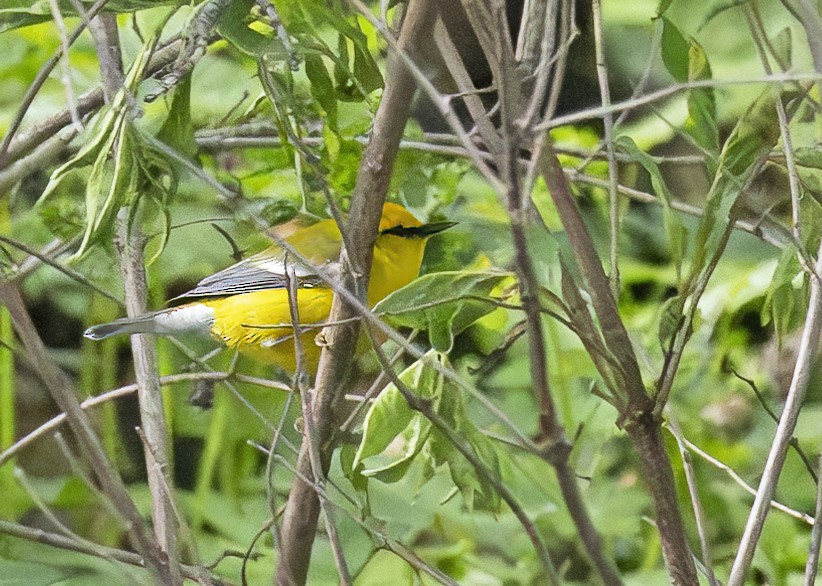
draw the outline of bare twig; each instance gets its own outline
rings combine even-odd
[[[8,309],[18,335],[32,360],[37,366],[36,372],[49,390],[58,406],[66,415],[66,419],[81,445],[105,493],[126,521],[131,539],[137,549],[151,567],[162,576],[161,557],[134,503],[130,497],[120,477],[110,464],[90,422],[83,411],[67,378],[50,359],[26,309],[19,291],[16,285],[0,280],[0,300]]]
[[[699,494],[699,490],[690,454],[687,448],[681,431],[675,419],[669,413],[668,422],[668,428],[676,440],[682,461],[695,518],[701,549],[703,566],[707,572],[709,583],[713,586],[719,586],[719,582],[716,577],[712,567],[712,557],[705,524],[706,524],[705,514]]]
[[[708,88],[743,85],[780,85],[786,82],[803,81],[815,82],[822,79],[822,73],[786,73],[752,78],[696,80],[669,85],[656,91],[621,102],[613,103],[608,107],[595,107],[552,118],[544,121],[535,126],[534,131],[541,131],[562,126],[570,125],[601,117],[608,113],[617,113],[638,108],[644,105],[650,104],[691,89]]]
[[[60,427],[67,419],[66,413],[60,413],[42,424],[18,440],[0,454],[0,466],[12,458],[19,452],[27,447],[46,434]],[[80,407],[85,410],[134,393],[137,389],[137,384],[130,384],[100,394],[89,398],[80,403]],[[219,381],[225,380],[231,375],[221,372],[211,372],[207,373],[185,373],[161,377],[160,381],[161,385],[171,384],[180,382],[204,380]]]
[[[756,546],[769,510],[769,504],[773,497],[776,486],[799,415],[808,385],[815,350],[818,344],[822,327],[822,286],[818,278],[811,277],[808,309],[797,354],[796,363],[786,401],[757,492],[729,578],[728,586],[741,586],[752,561]],[[815,274],[822,274],[822,243],[820,243],[815,268]]]
[[[712,456],[691,442],[687,438],[683,437],[683,443],[689,450],[710,464],[726,473],[735,483],[752,496],[756,494],[756,490],[748,484],[745,481],[739,474],[728,465]],[[793,509],[777,501],[772,500],[769,504],[770,507],[784,513],[809,525],[814,523],[813,517],[802,512]]]
[[[341,259],[344,270],[344,288],[354,293],[359,300],[364,298],[382,206],[389,185],[393,163],[406,121],[414,88],[414,79],[401,58],[423,29],[428,28],[432,9],[430,0],[414,0],[409,4],[398,43],[398,50],[393,55],[386,78],[388,82],[375,118],[371,141],[365,150],[352,199],[346,242],[353,248],[343,251]],[[327,329],[326,337],[328,344],[322,349],[315,387],[314,418],[323,471],[329,466],[332,447],[330,443],[333,420],[332,413],[337,397],[342,395],[342,383],[350,365],[355,345],[349,342],[358,338],[359,322],[353,322]],[[303,584],[306,578],[319,510],[319,502],[314,488],[297,479],[293,485],[286,508],[282,530],[281,553],[277,570],[277,581],[286,584]],[[357,314],[341,295],[335,295],[329,320],[334,321],[344,320]],[[311,476],[311,461],[308,442],[304,439],[296,467],[302,476]]]
[[[615,298],[619,299],[620,283],[618,260],[618,248],[620,225],[619,214],[618,170],[614,152],[613,137],[614,121],[612,112],[607,112],[603,115],[604,139],[608,162],[609,223],[610,231],[609,237],[610,281],[612,293]],[[592,4],[597,73],[603,109],[607,111],[611,104],[607,64],[605,60],[603,33],[601,0],[593,0]]]
[[[60,42],[61,55],[60,60],[61,80],[66,93],[66,99],[74,128],[78,131],[82,130],[82,124],[75,98],[69,60],[69,47],[71,43],[65,25],[57,0],[49,0],[49,5],[55,25],[57,29]]]
[[[9,128],[0,145],[0,169],[7,164],[7,156],[9,147],[14,136],[19,128],[26,113],[53,69],[58,64],[64,53],[61,45],[54,54],[40,69],[34,80],[29,87],[14,118],[10,124]],[[97,0],[89,9],[87,13],[89,17],[93,17],[104,7],[108,0]],[[85,21],[81,23],[67,38],[67,44],[71,45],[80,35],[86,27]],[[79,115],[79,108],[75,108],[75,114]],[[73,116],[69,110],[69,120]]]
[[[226,9],[231,4],[231,0],[209,0],[196,8],[196,13],[188,24],[182,45],[173,64],[170,64],[160,79],[160,88],[146,96],[146,102],[152,102],[164,94],[181,82],[183,78],[191,72],[196,64],[205,54],[212,37],[212,30]]]
[[[81,273],[61,263],[54,260],[48,256],[37,251],[18,241],[0,234],[0,242],[4,243],[20,250],[32,257],[62,273],[73,280],[84,285],[121,306],[122,302],[115,296],[91,282]],[[19,276],[24,274],[22,270],[13,276],[14,280],[18,280]]]
[[[807,560],[804,581],[804,586],[814,586],[816,582],[816,578],[818,570],[820,553],[820,546],[822,546],[822,482],[817,481],[816,494],[815,513],[809,548],[809,555]],[[819,476],[822,476],[822,455],[818,456]]]
[[[745,383],[753,392],[762,407],[771,419],[778,424],[780,418],[768,404],[765,398],[753,380],[745,377],[732,368],[731,371],[735,377]],[[812,461],[801,447],[797,438],[793,436],[790,443],[791,446],[802,461],[815,484],[819,481],[817,474]]]
[[[31,153],[13,162],[0,172],[0,194],[8,193],[14,185],[31,174],[48,168],[58,160],[60,156],[68,150],[71,142],[78,134],[76,127],[72,126],[65,129],[36,147]]]
[[[45,544],[50,546],[114,560],[142,568],[146,567],[146,560],[139,554],[94,544],[93,546],[80,542],[68,537],[2,520],[0,520],[0,533],[31,541]],[[222,584],[220,580],[211,577],[209,572],[204,568],[187,565],[182,565],[181,570],[184,577],[194,580],[201,584],[211,584],[215,586]]]

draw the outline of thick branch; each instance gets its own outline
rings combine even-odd
[[[364,152],[352,200],[346,241],[351,248],[343,251],[344,283],[347,289],[364,298],[382,206],[390,181],[394,161],[405,125],[415,87],[414,78],[398,55],[393,53],[386,75],[386,87],[376,115],[371,139]],[[323,348],[317,374],[314,405],[314,424],[325,474],[334,448],[332,444],[333,407],[337,398],[345,392],[340,382],[345,381],[356,345],[350,342],[359,336],[359,321],[346,321],[357,315],[356,309],[346,303],[340,295],[335,295],[329,321],[342,324],[324,330],[328,345]],[[305,584],[319,511],[319,502],[313,487],[300,480],[298,476],[293,485],[285,511],[277,578],[279,584]],[[413,0],[409,5],[398,43],[399,51],[408,51],[421,31],[430,25],[432,0]],[[297,464],[298,475],[313,478],[308,442],[304,438]]]
[[[75,392],[66,376],[48,356],[46,349],[33,324],[16,285],[0,280],[0,302],[9,309],[16,332],[32,360],[37,366],[36,371],[61,411],[65,413],[69,424],[102,487],[103,491],[126,522],[131,540],[136,549],[159,574],[162,563],[159,551],[148,532],[142,518],[119,476],[106,457],[105,452],[78,400]]]
[[[148,484],[152,497],[152,518],[154,526],[154,536],[161,553],[163,577],[167,584],[182,584],[177,554],[176,537],[177,526],[170,491],[172,482],[167,443],[167,434],[162,396],[157,370],[155,347],[144,334],[131,335],[131,345],[138,391],[141,424],[145,439]],[[143,237],[135,230],[129,228],[127,208],[123,208],[119,219],[117,246],[120,254],[120,265],[124,283],[127,313],[130,318],[146,313],[147,291],[143,256]]]

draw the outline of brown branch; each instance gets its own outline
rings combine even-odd
[[[0,533],[50,546],[113,560],[138,567],[146,568],[146,560],[139,554],[95,544],[90,544],[83,541],[79,542],[72,538],[38,529],[6,521],[0,519]],[[199,583],[217,586],[223,584],[222,580],[212,577],[206,568],[182,564],[181,568],[183,576]]]
[[[152,515],[154,534],[161,555],[162,565],[161,570],[165,584],[182,584],[176,545],[177,524],[173,511],[172,495],[169,489],[171,485],[171,464],[167,442],[167,433],[162,395],[157,372],[155,347],[144,334],[132,334],[131,343],[142,427],[146,440],[144,444],[149,489],[152,496]],[[146,313],[147,289],[143,253],[144,239],[135,226],[129,226],[128,208],[123,208],[118,219],[118,234],[116,242],[120,258],[120,267],[124,283],[127,314],[130,318]]]
[[[7,132],[0,144],[0,167],[4,167],[8,162],[8,152],[12,139],[19,128],[26,113],[45,82],[54,68],[60,61],[64,54],[62,44],[52,56],[40,69],[29,87],[15,116],[11,123]],[[67,46],[72,44],[86,28],[86,23],[82,22],[68,37],[64,44]],[[109,0],[98,0],[89,8],[88,15],[91,17],[97,14]],[[72,121],[72,112],[79,116],[79,105],[75,104],[76,108],[67,110],[69,119],[67,123]]]
[[[807,389],[815,352],[819,342],[822,325],[822,284],[816,276],[810,276],[810,297],[794,371],[785,404],[762,475],[753,506],[750,512],[728,582],[728,586],[739,586],[744,583],[747,572],[753,559],[754,553],[765,522],[793,433],[795,429]],[[817,260],[814,268],[817,275],[822,273],[822,241],[817,252]]]
[[[36,371],[67,420],[104,491],[118,512],[126,521],[130,538],[134,546],[147,562],[159,575],[162,563],[160,554],[123,482],[106,457],[105,452],[89,420],[80,406],[76,393],[65,375],[48,356],[46,349],[36,330],[16,285],[0,280],[0,301],[8,310],[17,333],[32,360],[37,366]]]
[[[626,400],[626,406],[620,409],[620,420],[631,438],[639,456],[644,478],[650,490],[655,507],[665,560],[672,582],[677,585],[697,584],[696,569],[679,509],[672,468],[660,432],[660,418],[653,413],[654,402],[646,393],[631,342],[620,316],[607,279],[592,241],[574,200],[565,174],[546,137],[542,172],[570,242],[575,259],[587,284],[587,289],[600,324],[604,341],[621,366],[620,370],[614,373],[621,381],[621,387],[611,390]]]
[[[0,154],[0,170],[7,170],[12,163],[21,159],[52,137],[72,122],[70,110],[66,108],[36,124],[24,132],[18,134],[11,131],[12,126],[4,139],[10,142],[4,154]],[[153,55],[146,69],[145,78],[151,77],[163,68],[174,61],[182,45],[182,41],[175,39],[171,39]],[[77,111],[82,119],[102,107],[105,102],[103,88],[99,87],[82,94],[77,100]],[[58,151],[49,161],[54,161],[59,157],[62,151]],[[5,190],[0,190],[1,197]],[[93,14],[90,10],[87,15]]]
[[[350,218],[346,233],[350,248],[341,254],[345,288],[364,298],[382,206],[389,184],[394,161],[405,125],[415,87],[413,76],[396,52],[391,57],[386,76],[386,85],[381,102],[376,114],[371,139],[364,152],[351,202]],[[344,394],[342,383],[346,378],[354,352],[354,343],[359,334],[359,322],[355,321],[326,329],[325,336],[328,342],[321,354],[314,393],[314,421],[324,474],[328,468],[333,450],[332,437],[333,407],[338,397]],[[297,478],[292,487],[286,507],[281,535],[281,549],[277,571],[277,583],[286,585],[305,583],[319,512],[319,502],[315,489]],[[409,50],[420,32],[430,26],[432,0],[414,0],[409,3],[398,42],[400,52]],[[356,311],[339,295],[335,295],[329,320],[337,322],[356,316]],[[301,475],[309,478],[313,477],[308,441],[303,440],[296,468]]]
[[[164,583],[170,585],[183,584],[177,550],[177,524],[171,492],[172,477],[164,409],[154,346],[144,334],[133,334],[130,339],[137,387],[141,426],[149,490],[152,496],[152,510],[153,532],[160,557],[159,573]],[[131,207],[124,207],[119,211],[115,243],[119,257],[119,263],[124,285],[126,310],[129,317],[137,317],[147,311],[147,288],[143,250],[145,240],[138,228],[130,223]],[[116,15],[108,13],[90,17],[89,30],[94,40],[103,80],[104,96],[109,103],[122,88],[124,79]]]

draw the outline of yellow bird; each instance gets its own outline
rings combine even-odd
[[[334,292],[320,277],[315,267],[327,267],[336,262],[340,254],[342,239],[336,222],[331,218],[292,232],[284,239],[311,264],[302,264],[289,257],[284,249],[275,245],[202,280],[190,291],[174,299],[190,301],[185,304],[132,318],[124,318],[89,328],[85,333],[86,338],[101,340],[117,334],[147,333],[169,335],[190,332],[209,333],[230,347],[264,362],[293,371],[296,363],[286,270],[286,261],[297,278],[297,301],[300,323],[305,325],[302,341],[308,370],[315,370],[321,352],[314,339],[329,315]],[[452,226],[455,222],[420,223],[404,206],[385,202],[375,246],[368,291],[368,304],[372,305],[410,282],[418,275],[428,237]]]

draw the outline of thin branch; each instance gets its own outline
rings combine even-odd
[[[668,422],[668,428],[676,440],[682,461],[695,518],[700,543],[702,558],[702,563],[707,573],[710,586],[720,586],[712,567],[712,558],[710,544],[707,533],[705,512],[700,498],[698,485],[691,457],[685,444],[684,438],[676,420],[669,413]]]
[[[0,280],[0,303],[4,304],[11,315],[15,330],[32,360],[37,366],[36,371],[60,409],[66,414],[66,419],[79,442],[105,492],[127,524],[132,542],[151,567],[160,574],[162,562],[159,552],[149,534],[140,514],[116,471],[109,462],[89,420],[81,408],[75,392],[65,374],[51,361],[26,309],[17,285]]]
[[[421,31],[429,27],[433,9],[431,0],[413,0],[408,6],[399,39],[391,58],[386,76],[388,81],[375,117],[371,140],[364,151],[351,204],[350,216],[345,240],[351,248],[344,250],[341,256],[344,284],[343,289],[355,294],[355,299],[364,299],[382,207],[390,181],[393,163],[405,125],[415,87],[414,77],[404,62],[405,54],[417,39]],[[349,343],[358,337],[360,324],[356,321],[327,329],[325,336],[328,342],[321,352],[316,381],[313,413],[323,470],[327,471],[332,451],[333,408],[339,396],[343,395],[343,382],[350,366],[355,344]],[[298,479],[293,486],[287,503],[282,530],[281,553],[277,570],[277,581],[287,584],[301,584],[305,583],[319,512],[319,502],[314,488]],[[356,315],[356,310],[340,295],[334,295],[329,321],[340,321]],[[309,442],[304,439],[296,467],[301,476],[310,476],[312,472]]]
[[[78,552],[97,557],[102,557],[142,568],[146,568],[146,560],[139,554],[95,544],[91,546],[68,537],[38,529],[29,527],[6,521],[0,519],[0,533],[11,536],[67,550]],[[203,584],[222,585],[222,581],[211,576],[207,569],[183,564],[181,568],[183,576]]]
[[[798,350],[795,368],[783,410],[766,463],[753,506],[750,512],[728,582],[728,586],[742,586],[749,568],[769,510],[769,504],[773,497],[782,468],[806,393],[815,351],[818,345],[822,326],[822,286],[818,278],[811,277],[808,309]],[[820,244],[814,269],[817,275],[822,274],[822,242]]]
[[[286,276],[288,283],[288,298],[296,360],[293,394],[299,393],[302,409],[304,430],[303,441],[308,444],[308,450],[314,484],[318,489],[317,496],[325,521],[326,530],[341,584],[347,586],[352,585],[352,580],[336,528],[333,513],[330,509],[325,493],[326,473],[323,466],[319,443],[320,439],[316,427],[317,420],[315,413],[314,394],[308,387],[308,376],[304,366],[305,355],[302,338],[298,300],[298,281],[295,269],[290,265],[286,256]]]
[[[45,140],[27,155],[16,160],[0,171],[0,194],[9,192],[16,184],[35,172],[47,169],[58,161],[63,154],[70,150],[70,144],[78,134],[76,127],[72,126],[64,129],[55,135]]]
[[[81,273],[51,258],[46,254],[44,254],[18,241],[0,234],[0,242],[7,244],[26,253],[32,258],[36,259],[62,273],[71,279],[87,287],[121,306],[124,305],[122,301],[101,287],[89,281],[87,277]],[[28,273],[23,271],[21,265],[21,270],[17,273],[11,275],[11,279],[17,281],[23,275]]]
[[[778,416],[768,404],[765,398],[753,380],[745,377],[732,368],[731,371],[734,376],[745,383],[753,392],[762,407],[773,421],[778,424],[779,420]],[[816,484],[819,480],[817,473],[811,460],[801,447],[797,438],[793,436],[790,443],[791,446],[804,464],[814,482]]]
[[[155,461],[155,466],[147,466],[149,487],[152,497],[152,516],[155,539],[164,561],[162,569],[164,578],[169,584],[180,584],[181,580],[176,540],[177,524],[173,512],[173,496],[166,488],[170,486],[171,466],[167,444],[168,433],[166,427],[164,409],[156,362],[156,350],[145,334],[132,334],[131,344],[142,426],[146,438],[145,455],[147,464]],[[129,208],[124,208],[119,212],[116,244],[118,249],[125,291],[127,313],[130,318],[145,314],[147,293],[143,253],[143,239],[136,226],[129,226]]]
[[[607,154],[609,183],[608,187],[609,203],[609,239],[610,281],[612,293],[617,300],[619,298],[620,284],[618,261],[618,249],[620,229],[618,179],[618,172],[613,141],[614,120],[612,112],[607,112],[603,115],[604,139]],[[597,75],[603,109],[607,111],[611,103],[607,64],[605,60],[602,17],[602,5],[601,0],[593,0],[592,5]]]
[[[780,85],[786,82],[803,81],[818,82],[822,77],[822,73],[786,73],[752,78],[729,79],[724,80],[718,79],[696,80],[672,84],[656,91],[621,102],[613,103],[608,108],[600,107],[590,108],[569,114],[552,118],[538,124],[534,127],[534,131],[543,131],[562,126],[571,125],[602,117],[608,113],[617,113],[638,108],[692,89],[709,88],[744,85]]]
[[[1,466],[44,435],[59,428],[67,419],[66,413],[59,413],[24,436],[0,454],[0,466]],[[134,393],[137,389],[137,384],[130,384],[100,394],[89,398],[80,403],[80,407],[85,410]],[[165,385],[181,382],[205,380],[218,381],[226,380],[230,375],[222,372],[210,372],[208,373],[185,373],[161,377],[160,384]]]
[[[822,482],[817,481],[816,492],[815,514],[811,536],[811,541],[809,547],[809,554],[806,563],[806,567],[804,581],[804,586],[814,586],[816,583],[816,578],[818,570],[820,554],[820,546],[822,546]],[[822,476],[822,453],[818,458],[819,476]]]
[[[706,452],[684,437],[683,441],[686,447],[692,452],[710,464],[726,473],[735,483],[752,496],[756,495],[756,490],[751,486],[734,470],[729,466]],[[793,509],[777,501],[772,500],[769,504],[770,507],[784,513],[809,525],[813,525],[814,521],[813,517],[802,512]]]
[[[65,25],[57,0],[49,0],[49,7],[59,35],[61,55],[60,60],[61,80],[65,90],[66,95],[66,99],[74,128],[78,131],[82,130],[82,122],[78,111],[74,93],[71,71],[71,67],[69,61],[69,47],[71,43]]]

